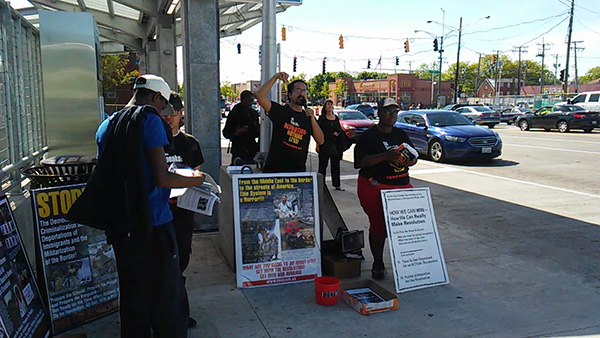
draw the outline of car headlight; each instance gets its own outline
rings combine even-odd
[[[349,129],[347,130],[355,129],[355,127],[350,125],[345,124],[343,125],[344,129]]]
[[[449,135],[445,135],[446,140],[454,142],[462,142],[466,141],[466,138],[462,137],[458,137]]]

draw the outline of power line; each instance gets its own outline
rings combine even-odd
[[[463,33],[463,35],[470,35],[480,33],[491,32],[489,31],[504,29],[534,23],[536,22],[550,20],[555,18],[560,17],[568,13],[568,11],[565,11],[553,16],[533,20],[505,26],[492,28],[485,30],[475,31],[473,32]]]
[[[543,36],[551,31],[569,18],[570,17],[566,17],[557,24],[551,28],[547,31],[528,41],[520,45],[523,46]]]
[[[585,25],[579,20],[576,18],[574,18],[577,22],[585,28],[594,33],[600,35],[600,33],[593,30]]]

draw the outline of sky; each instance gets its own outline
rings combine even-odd
[[[554,72],[554,64],[559,64],[558,72],[565,66],[570,4],[569,0],[447,0],[443,1],[427,0],[404,1],[400,0],[304,0],[302,5],[291,7],[276,16],[276,36],[281,49],[281,70],[293,75],[304,73],[308,79],[321,72],[323,58],[327,58],[326,71],[346,71],[352,74],[367,70],[367,61],[371,60],[371,71],[406,73],[417,68],[422,64],[436,62],[439,54],[433,51],[433,36],[445,35],[442,72],[456,62],[459,19],[463,18],[460,62],[477,63],[479,54],[492,54],[498,51],[513,60],[518,60],[517,47],[522,46],[522,59],[541,62],[542,43],[545,44],[544,66]],[[262,28],[260,23],[240,34],[220,39],[220,81],[235,83],[261,79],[258,55]],[[579,77],[592,68],[600,65],[600,9],[595,0],[575,0],[572,41],[578,41],[577,60]],[[573,51],[571,50],[569,72],[572,80],[575,73]],[[182,83],[181,53],[178,52],[178,80]],[[14,7],[22,7],[26,0],[11,0]],[[281,41],[281,27],[286,26],[287,41]],[[293,73],[293,56],[297,56],[297,73]],[[339,49],[339,35],[344,36],[344,49]],[[404,43],[408,39],[411,52],[405,54]],[[241,44],[241,54],[237,53],[237,43]],[[394,65],[398,56],[399,66]],[[381,57],[381,66],[377,66]]]
[[[304,0],[302,5],[290,8],[276,16],[277,26],[277,40],[281,49],[281,70],[293,75],[304,73],[308,79],[321,72],[323,58],[327,57],[326,72],[344,71],[356,73],[367,70],[367,60],[371,60],[371,71],[379,71],[378,62],[381,56],[381,71],[390,73],[397,72],[404,73],[417,68],[423,63],[429,64],[436,61],[440,54],[433,51],[433,36],[444,36],[443,71],[456,62],[459,21],[463,18],[460,62],[478,63],[479,53],[490,54],[498,51],[513,60],[518,60],[517,47],[523,45],[521,59],[541,62],[542,43],[546,44],[544,63],[553,72],[558,56],[559,72],[565,65],[570,3],[566,0],[504,0],[500,1],[482,0],[411,1],[391,0],[360,1],[356,0]],[[234,83],[260,79],[260,67],[258,59],[258,47],[261,43],[262,25],[258,24],[239,35],[220,39],[220,82],[228,81]],[[579,41],[577,55],[578,73],[581,77],[589,69],[600,65],[600,9],[595,0],[575,0],[572,41]],[[571,50],[569,75],[574,76],[573,50]],[[286,26],[287,41],[281,41],[281,27]],[[344,36],[344,49],[339,49],[339,35]],[[404,53],[404,42],[408,38],[410,53]],[[293,73],[293,56],[297,56],[297,72]],[[241,43],[241,54],[237,53],[237,43]],[[395,66],[395,57],[399,57],[399,66]]]

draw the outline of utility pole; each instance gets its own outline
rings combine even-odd
[[[542,50],[540,54],[540,52],[538,52],[537,56],[542,58],[541,68],[540,87],[540,94],[543,95],[544,93],[544,63],[546,48],[547,44],[544,43],[544,39],[541,41],[543,41],[541,45],[542,46]]]
[[[571,0],[571,5],[569,22],[568,29],[567,50],[565,66],[565,81],[563,85],[563,89],[564,95],[563,99],[566,99],[566,96],[568,92],[568,80],[569,65],[570,49],[572,34],[573,21],[574,13],[574,0]]]
[[[518,57],[518,79],[517,86],[518,92],[520,95],[521,83],[521,54],[522,52],[526,53],[528,47],[524,46],[517,46],[519,47],[514,47],[512,48],[517,48],[519,56]],[[515,52],[515,50],[512,51]]]
[[[495,61],[494,65],[496,74],[495,75],[495,86],[494,105],[496,105],[498,101],[500,82],[501,73],[500,68],[501,62],[499,58],[500,52],[499,50],[495,50],[496,54]]]
[[[412,70],[411,66],[413,61],[407,61],[409,65],[409,74],[412,74]]]
[[[458,40],[457,55],[456,70],[454,82],[454,104],[458,103],[459,88],[458,87],[459,66],[460,50],[461,42],[462,22],[462,17],[460,17],[458,33]]]
[[[551,56],[555,57],[555,63],[553,64],[555,71],[554,85],[556,85],[556,80],[558,76],[558,67],[562,66],[558,63],[558,54],[552,54]]]
[[[585,49],[581,47],[579,49],[577,46],[578,43],[583,43],[583,41],[574,41],[572,42],[574,46],[573,48],[574,52],[574,56],[575,76],[575,93],[578,93],[578,75],[577,56],[577,49],[581,50]]]
[[[479,53],[477,73],[475,85],[475,89],[476,93],[479,87],[480,76],[481,58],[482,53]]]

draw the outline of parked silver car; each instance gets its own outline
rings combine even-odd
[[[493,110],[485,106],[467,106],[459,107],[454,110],[459,113],[480,125],[487,125],[490,129],[496,127],[494,126],[500,123],[500,113],[496,112]]]

